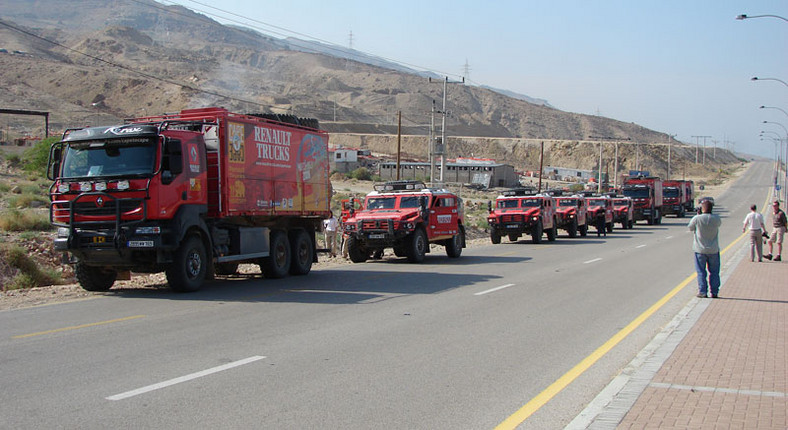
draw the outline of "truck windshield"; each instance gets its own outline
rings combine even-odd
[[[649,193],[649,189],[644,187],[645,188],[640,188],[624,189],[623,191],[624,195],[633,198],[648,198],[650,197]]]
[[[521,206],[524,207],[539,207],[540,205],[540,201],[536,199],[524,199],[526,200],[522,200],[522,202]]]
[[[679,197],[679,188],[670,187],[668,188],[664,188],[663,191],[663,196],[666,197]]]
[[[498,208],[514,208],[518,207],[519,200],[513,200],[509,199],[511,200],[498,200],[497,204]]]
[[[384,209],[394,209],[396,201],[396,197],[387,197],[383,198],[371,198],[367,200],[366,205],[367,209],[371,210]]]
[[[404,196],[406,197],[401,197],[400,204],[399,208],[415,208],[419,207],[419,197],[415,196]]]
[[[568,207],[573,207],[577,206],[577,200],[573,199],[560,199],[558,203],[559,206]]]
[[[606,201],[604,200],[599,199],[597,200],[589,200],[589,205],[592,206],[605,206]]]
[[[156,154],[156,145],[139,145],[135,146],[123,145],[108,144],[77,146],[69,146],[65,153],[62,174],[62,178],[72,178],[110,176],[149,175],[153,173]]]

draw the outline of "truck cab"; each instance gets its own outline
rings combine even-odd
[[[614,213],[615,217],[614,222],[618,222],[621,223],[622,229],[631,229],[634,225],[634,210],[632,198],[619,196],[613,198]]]
[[[347,248],[349,257],[355,263],[364,262],[374,254],[386,248],[392,248],[397,257],[406,257],[411,263],[419,263],[424,261],[426,254],[430,252],[430,244],[443,245],[449,258],[458,258],[465,246],[465,235],[463,203],[459,197],[448,190],[428,188],[422,181],[391,181],[374,186],[375,190],[367,195],[362,210],[354,210],[343,223],[344,234],[348,236]]]
[[[533,195],[526,189],[514,189],[503,192],[496,200],[494,209],[492,203],[488,204],[489,214],[487,220],[490,227],[490,236],[492,244],[500,244],[502,236],[508,236],[510,241],[515,242],[523,235],[530,235],[534,244],[541,243],[543,234],[547,235],[548,241],[555,241],[557,232],[557,222],[555,212],[555,201],[550,195],[544,194]]]
[[[670,214],[676,215],[679,219],[685,217],[686,208],[685,204],[686,200],[686,189],[683,184],[677,181],[665,181],[663,184],[663,212],[665,215]]]
[[[587,235],[588,228],[587,215],[587,204],[584,196],[580,195],[575,195],[571,196],[563,196],[555,198],[556,206],[556,218],[558,227],[567,231],[568,235],[572,238],[576,237],[578,233],[584,237]]]

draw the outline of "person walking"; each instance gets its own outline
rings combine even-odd
[[[336,239],[337,231],[339,224],[338,220],[334,215],[332,210],[331,217],[323,220],[323,224],[325,237],[325,246],[329,251],[332,257],[336,257]]]
[[[773,226],[771,236],[768,241],[769,249],[769,254],[763,257],[769,260],[772,260],[773,245],[777,243],[777,254],[774,258],[774,261],[781,261],[782,246],[788,223],[785,212],[780,209],[779,201],[774,201],[773,206],[773,212],[772,216]]]
[[[706,297],[710,286],[711,298],[718,298],[720,283],[720,252],[718,235],[721,224],[721,218],[717,215],[712,213],[713,203],[705,199],[701,204],[701,213],[693,217],[688,224],[688,228],[693,234],[693,250],[695,254],[695,264],[699,292],[696,297]]]
[[[751,211],[745,218],[743,224],[742,233],[749,231],[750,245],[750,252],[751,262],[754,262],[757,253],[758,262],[762,262],[763,254],[762,256],[763,234],[765,230],[765,225],[763,217],[760,213],[757,212],[757,208],[755,204],[750,207]]]

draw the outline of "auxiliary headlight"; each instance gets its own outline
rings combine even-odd
[[[63,193],[70,191],[70,184],[68,183],[60,183],[57,188],[58,192]]]
[[[161,228],[157,226],[153,227],[138,227],[136,230],[136,234],[160,234],[161,232]]]
[[[57,230],[57,237],[68,237],[70,229],[65,227],[59,227]]]

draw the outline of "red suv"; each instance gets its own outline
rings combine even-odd
[[[516,241],[524,234],[530,234],[534,243],[541,243],[542,236],[545,232],[549,241],[555,241],[557,225],[555,213],[555,203],[552,197],[545,194],[531,195],[527,189],[514,189],[506,191],[496,199],[495,209],[489,202],[489,214],[487,219],[490,229],[491,242],[498,245],[501,241],[501,237],[505,235],[512,241]]]
[[[569,237],[575,238],[579,232],[581,236],[586,236],[588,231],[587,212],[587,204],[584,196],[580,195],[556,197],[556,208],[555,210],[558,227],[567,231]]]
[[[351,212],[343,224],[344,232],[348,237],[347,247],[349,259],[356,263],[365,261],[385,248],[393,248],[395,255],[399,257],[407,257],[408,261],[419,264],[430,251],[430,244],[434,243],[445,247],[447,255],[452,258],[459,257],[465,245],[465,232],[462,200],[448,190],[427,188],[422,181],[392,181],[382,184],[376,185],[375,190],[367,195],[362,210]]]

